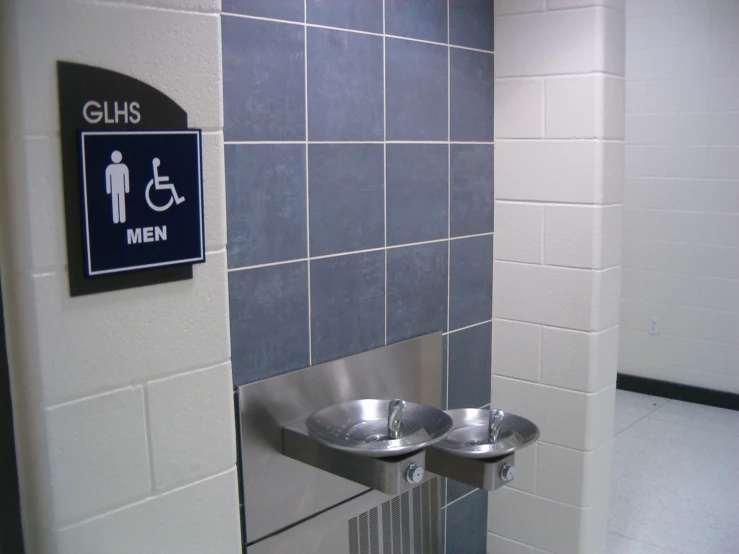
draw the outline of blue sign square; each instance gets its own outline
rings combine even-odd
[[[170,131],[86,131],[80,132],[82,197],[87,276],[93,276],[205,261],[203,209],[201,130],[174,130]]]

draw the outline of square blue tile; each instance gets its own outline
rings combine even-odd
[[[297,25],[228,16],[223,16],[222,21],[224,120],[224,136],[227,141],[288,141],[305,140],[305,96],[304,27]]]
[[[307,19],[308,23],[334,27],[378,33],[383,33],[383,0],[307,0]]]
[[[378,141],[383,139],[383,46],[381,37],[356,33],[315,28],[308,28],[308,96],[309,136],[311,141]]]
[[[452,48],[450,52],[450,101],[451,109],[450,120],[452,141],[469,142],[492,142],[494,138],[494,120],[493,116],[494,96],[494,54]]]
[[[446,554],[485,554],[486,550],[488,506],[488,495],[486,491],[479,490],[446,508],[447,515],[446,532]]]
[[[447,43],[447,0],[385,0],[385,30],[387,34],[435,42]]]
[[[449,334],[449,409],[470,408],[478,408],[490,403],[491,375],[491,343],[492,323],[486,323]]]
[[[387,313],[388,343],[399,341],[425,334],[446,329],[447,307],[447,271],[448,267],[447,242],[434,243],[389,249],[387,253]]]
[[[233,379],[236,386],[295,370],[309,365],[308,279],[307,270],[307,261],[238,271],[229,273],[229,292]]]
[[[387,199],[387,240],[389,245],[405,244],[446,238],[448,234],[448,145],[408,144],[389,144],[386,151],[387,167],[386,171]]]
[[[384,317],[385,303],[385,266],[384,251],[334,257],[311,261],[311,312],[312,362],[316,364],[340,358],[382,346],[385,341],[385,321]]]
[[[450,248],[450,330],[458,329],[470,325],[492,319],[493,253],[493,235],[482,236],[452,240]]]
[[[449,24],[450,44],[490,51],[494,51],[494,0],[449,0]]]
[[[306,258],[307,254],[305,147],[301,145],[225,145],[226,182],[226,198],[228,237],[228,265],[232,268]]]
[[[447,502],[452,502],[455,500],[476,489],[476,487],[471,486],[461,482],[456,481],[452,479],[447,479]]]
[[[309,148],[310,212],[310,256],[316,256],[382,247],[384,243],[384,160],[383,146],[379,144],[319,145],[312,144]]]
[[[494,145],[466,145],[452,144],[450,148],[451,181],[450,186],[450,230],[453,237],[493,232],[494,226]]]
[[[268,18],[302,22],[304,19],[304,0],[222,0],[222,12],[254,16]]]
[[[387,38],[386,43],[386,91],[387,113],[387,140],[403,140],[446,141],[448,137],[448,47],[399,39]]]

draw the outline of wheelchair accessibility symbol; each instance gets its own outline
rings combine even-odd
[[[178,195],[174,184],[169,182],[169,176],[159,176],[158,169],[161,164],[159,157],[152,160],[153,177],[147,184],[145,192],[146,201],[150,208],[157,212],[163,212],[167,210],[174,204],[179,205],[185,201],[185,197]],[[151,193],[152,187],[157,191],[169,191],[170,195],[165,204],[161,205],[155,204],[151,198]]]

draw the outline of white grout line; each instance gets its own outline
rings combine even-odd
[[[434,239],[432,240],[413,243],[409,243],[398,245],[390,245],[386,248],[391,249],[395,249],[422,245],[439,243],[449,241],[445,238],[440,239]]]
[[[443,554],[446,554],[447,550],[447,516],[446,505],[442,507],[444,522],[443,520],[444,532]],[[445,501],[447,500],[447,496],[448,490],[447,480],[445,480]]]
[[[483,325],[492,323],[492,319],[487,320],[475,323],[470,325],[455,329],[443,333],[443,335],[447,336],[454,333]]]
[[[340,145],[345,144],[384,144],[384,141],[308,141],[312,144]]]
[[[336,145],[353,144],[434,144],[445,145],[449,144],[460,145],[486,145],[493,146],[495,141],[436,141],[410,140],[366,141],[312,141],[308,140],[302,141],[246,141],[233,140],[229,141],[224,141],[224,145],[302,145],[307,143],[314,144]]]
[[[343,253],[329,254],[311,257],[310,260],[319,260],[333,258],[348,255],[353,255],[367,253],[377,252],[385,250],[384,246],[373,248],[360,250]]]
[[[310,239],[310,197],[309,192],[310,188],[309,183],[309,133],[308,100],[308,31],[306,26],[304,29],[304,77],[305,107],[305,160],[306,182],[306,242],[308,263],[307,265],[308,326],[309,366],[312,366],[312,307],[311,284]],[[304,0],[304,23],[307,23],[307,0]]]
[[[451,239],[451,101],[450,67],[451,49],[447,46],[447,138],[448,142],[447,147],[447,238]],[[451,240],[447,244],[447,315],[446,330],[449,331],[450,323],[450,293],[451,271]],[[451,340],[447,334],[446,362],[446,389],[445,408],[449,409],[449,389],[450,361]],[[447,537],[448,533],[447,518],[448,512],[445,508],[444,512],[444,536],[443,553],[447,554]],[[447,43],[449,43],[450,35],[450,0],[447,0],[446,4],[447,12]],[[444,501],[445,507],[448,505],[449,495],[449,488],[448,483],[449,479],[445,479],[445,492]]]
[[[447,238],[450,239],[447,245],[447,314],[446,331],[449,332],[450,328],[451,294],[451,143],[451,103],[450,64],[451,50],[447,46],[447,84],[448,88],[447,93]],[[449,1],[447,1],[447,42],[449,42],[450,34],[450,28],[449,19],[450,13]],[[447,366],[447,396],[448,392],[449,371]]]
[[[382,16],[383,34],[383,170],[384,216],[384,319],[384,325],[385,345],[388,341],[388,260],[387,219],[387,106],[386,83],[386,21],[385,2],[383,1],[383,12]]]
[[[447,145],[447,238],[451,239],[451,102],[450,66],[451,50],[447,47],[447,83],[448,87],[447,94],[447,140],[449,141]],[[451,294],[450,290],[451,276],[451,240],[447,244],[447,312],[446,331],[449,332],[450,328],[450,314]],[[446,406],[447,410],[449,406],[449,390],[450,358],[451,342],[447,334],[446,385]],[[449,42],[450,34],[450,25],[449,21],[450,13],[450,7],[449,0],[447,0],[447,43]],[[446,527],[445,530],[445,539],[444,552],[446,552]],[[445,501],[448,500],[448,484],[447,486]]]
[[[308,141],[244,141],[232,140],[230,141],[224,141],[224,145],[303,145]]]
[[[452,501],[447,503],[445,507],[447,508],[452,505],[461,500],[473,494],[479,490],[481,490],[477,488],[475,488],[475,489],[467,493]]]
[[[249,266],[238,267],[234,268],[229,268],[227,273],[238,272],[253,269],[258,269],[268,267],[284,265],[289,264],[309,261],[309,258],[298,258],[284,261],[274,262]]]
[[[495,232],[487,232],[485,233],[480,233],[476,234],[453,237],[452,237],[448,240],[452,241],[464,239],[475,238],[489,236],[493,236]]]
[[[306,16],[304,12],[304,20],[300,21],[286,20],[259,16],[242,14],[238,13],[225,12],[221,12],[221,16],[233,17],[243,19],[249,19],[279,23],[304,26],[306,25],[305,18]]]
[[[450,44],[449,47],[461,50],[464,50],[478,52],[488,54],[492,54],[496,53],[492,50],[487,50],[470,47],[463,46]]]
[[[381,33],[323,25],[307,22],[305,13],[303,22],[250,15],[225,12],[220,13],[223,16],[234,17],[244,19],[249,19],[294,25],[298,25],[313,28],[353,33],[381,37],[386,37],[401,40],[435,45],[450,48],[473,51],[489,54],[494,54],[494,51],[474,48],[458,45],[454,45],[419,39],[394,35],[386,35],[384,27],[384,4],[383,7],[383,32]]]
[[[275,262],[228,268],[229,273],[253,269],[310,261],[364,253],[376,252],[387,249],[387,250],[440,243],[472,238],[487,236],[493,236],[494,232],[461,236],[457,237],[437,239],[413,243],[407,243],[396,245],[391,245],[353,251],[344,251],[342,252],[287,260]],[[307,168],[307,159],[306,161],[306,170]]]

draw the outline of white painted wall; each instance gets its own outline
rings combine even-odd
[[[494,554],[596,554],[605,546],[618,342],[624,154],[624,10],[623,0],[496,0],[495,55],[496,230],[495,235],[492,405],[528,417],[541,427],[540,443],[516,454],[517,476],[512,485],[490,494],[488,551]]]
[[[626,176],[624,222],[624,261],[619,372],[739,393],[739,0],[627,0]],[[659,337],[648,335],[650,316],[660,317]]]
[[[11,0],[0,3],[0,116],[2,120],[0,211],[0,260],[6,316],[25,533],[29,554],[240,553],[234,422],[231,383],[225,243],[225,192],[223,166],[220,0],[77,1],[71,0]],[[67,285],[55,62],[59,59],[97,65],[128,74],[163,90],[188,111],[191,126],[204,129],[204,146],[207,264],[195,266],[195,280],[70,299]]]

